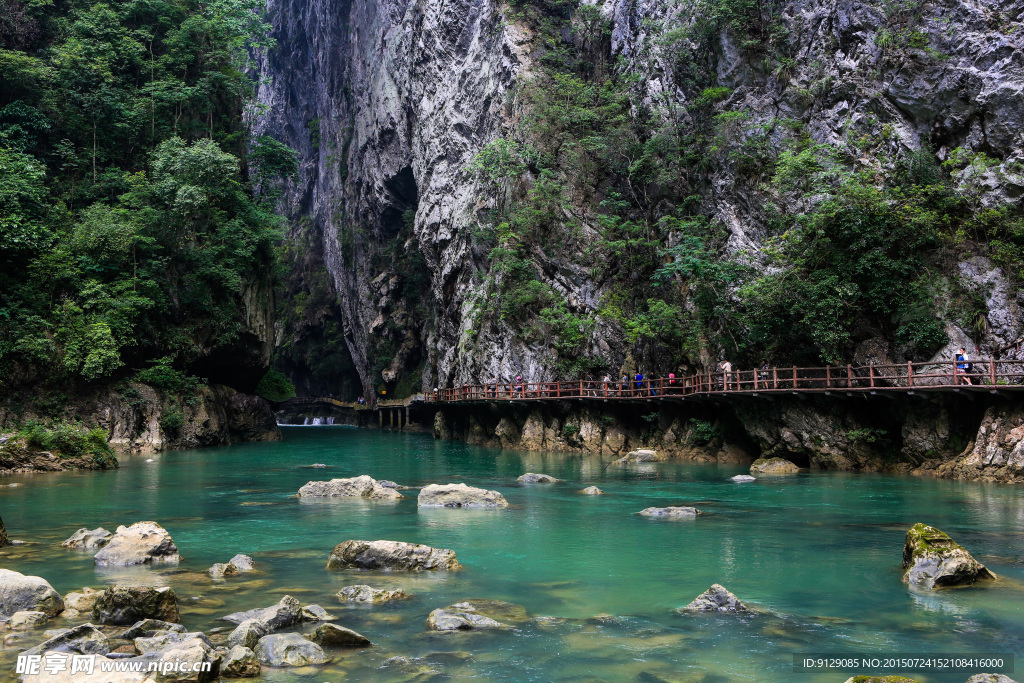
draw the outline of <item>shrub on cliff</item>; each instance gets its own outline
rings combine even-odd
[[[61,421],[48,425],[30,420],[20,431],[18,436],[30,450],[51,451],[62,458],[72,458],[91,457],[99,468],[117,468],[118,464],[113,448],[108,444],[106,432],[100,427],[87,428],[79,423]]]
[[[282,373],[271,368],[262,378],[256,388],[256,394],[270,401],[277,402],[282,402],[287,400],[296,396],[295,386]]]

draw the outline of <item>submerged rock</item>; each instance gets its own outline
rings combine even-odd
[[[699,510],[693,507],[683,506],[672,506],[668,507],[649,507],[637,513],[643,516],[672,519],[689,519],[703,513]]]
[[[456,484],[431,484],[421,489],[418,498],[418,507],[425,507],[488,508],[501,508],[508,507],[508,502],[500,492],[467,486],[464,482]]]
[[[383,500],[395,500],[403,497],[395,488],[383,486],[367,474],[352,478],[341,478],[328,481],[312,481],[299,488],[298,497],[359,497]]]
[[[911,679],[901,676],[877,676],[861,675],[849,678],[845,683],[919,683],[915,679]]]
[[[223,656],[220,671],[221,677],[232,678],[245,678],[259,676],[261,669],[261,665],[254,651],[248,647],[234,646]]]
[[[147,521],[133,524],[129,527],[119,526],[114,536],[110,539],[108,544],[99,551],[93,559],[97,566],[124,566],[162,562],[175,563],[181,560],[180,554],[169,533],[156,522]]]
[[[92,624],[82,624],[63,632],[24,652],[27,655],[35,655],[47,652],[65,652],[81,654],[97,654],[104,655],[110,652],[109,638]]]
[[[49,618],[46,613],[39,611],[20,611],[14,613],[10,618],[7,625],[12,630],[30,630],[42,626]]]
[[[6,569],[0,569],[0,619],[11,617],[15,613],[21,611],[39,611],[44,613],[48,616],[57,616],[64,608],[64,603],[58,592],[45,580],[37,576],[27,576],[20,573]]]
[[[903,582],[926,588],[968,585],[982,579],[994,579],[995,575],[976,560],[961,546],[945,533],[933,527],[918,522],[907,533],[903,553]]]
[[[322,646],[331,647],[349,647],[353,648],[370,647],[372,643],[369,639],[353,630],[333,624],[322,624],[311,633],[304,635],[307,639]]]
[[[682,612],[716,612],[731,613],[748,611],[747,607],[733,594],[720,584],[713,584],[709,589],[697,597],[689,604],[677,611]]]
[[[155,619],[167,622],[176,623],[180,621],[175,594],[171,587],[132,586],[114,586],[107,588],[99,597],[94,606],[92,616],[96,623],[114,625],[130,625],[145,619]]]
[[[298,624],[301,620],[301,609],[299,601],[291,596],[285,595],[274,605],[264,608],[258,608],[242,612],[230,614],[221,619],[238,624],[248,621],[253,620],[265,627],[267,633]]]
[[[605,492],[596,486],[588,486],[580,491],[581,494],[590,495],[601,495]]]
[[[773,457],[771,458],[759,458],[752,463],[750,470],[750,474],[767,474],[769,475],[798,473],[799,467],[790,461],[780,457]]]
[[[329,660],[320,646],[295,633],[266,635],[259,640],[255,653],[261,664],[275,667],[294,666],[303,666],[325,663]]]
[[[426,622],[427,627],[432,630],[447,632],[461,630],[511,629],[510,623],[525,622],[530,618],[522,606],[496,600],[473,599],[460,602],[441,609],[436,609],[431,612]]]
[[[454,570],[461,567],[451,549],[439,549],[424,545],[384,540],[371,541],[357,540],[350,540],[337,545],[330,554],[327,565],[327,569],[365,569],[393,571]]]
[[[737,475],[729,479],[734,482],[741,483],[751,482],[756,481],[755,477],[748,475],[744,475],[740,474],[742,475]]]
[[[342,588],[336,595],[339,600],[352,602],[371,603],[387,602],[392,600],[403,599],[409,597],[402,589],[390,590],[376,589],[368,585],[353,585]]]
[[[560,481],[560,480],[549,475],[536,473],[525,473],[517,478],[517,481],[521,483],[555,483]]]
[[[111,532],[99,526],[98,528],[91,530],[84,528],[79,529],[70,537],[60,544],[62,547],[75,549],[84,549],[101,548],[107,545],[113,536]]]

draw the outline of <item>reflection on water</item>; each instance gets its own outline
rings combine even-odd
[[[46,577],[60,592],[117,582],[174,586],[187,627],[225,637],[224,614],[272,604],[286,593],[322,606],[376,643],[369,651],[340,652],[327,667],[268,671],[263,680],[291,683],[298,681],[449,679],[567,681],[842,681],[849,673],[793,674],[793,652],[1024,653],[1024,493],[1012,486],[817,472],[738,485],[728,480],[741,468],[665,463],[610,467],[610,458],[491,451],[414,434],[308,427],[286,429],[284,441],[125,459],[121,471],[14,476],[4,481],[22,487],[0,487],[0,510],[11,535],[32,543],[0,550],[0,566]],[[919,520],[947,530],[1001,577],[988,586],[935,593],[914,593],[899,581],[904,530]],[[417,509],[414,489],[398,501],[298,499],[296,490],[307,481],[361,474],[409,485],[458,481],[503,492],[511,507],[498,510]],[[181,564],[140,568],[95,568],[90,555],[56,547],[78,527],[115,526],[152,518],[170,530],[184,558]],[[447,575],[327,571],[327,555],[336,544],[352,538],[412,541],[454,549],[465,569]],[[491,598],[521,604],[535,619],[501,633],[439,634],[425,631],[429,611],[468,598]],[[753,615],[679,615],[675,611],[717,581],[761,610]],[[342,603],[334,596],[343,586],[362,583],[412,594],[411,599],[375,606]],[[241,552],[255,557],[260,572],[213,582],[205,570]],[[636,515],[647,506],[694,505],[708,513],[684,524]],[[515,478],[527,471],[548,473],[565,480],[559,484],[519,485]],[[922,683],[964,682],[965,674],[913,674]],[[15,648],[0,652],[0,667],[9,672]],[[597,483],[608,495],[587,497],[578,491]]]

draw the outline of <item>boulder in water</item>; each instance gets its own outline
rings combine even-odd
[[[660,462],[667,460],[666,456],[662,455],[651,449],[638,449],[627,453],[626,455],[613,462],[614,465],[621,465],[635,463]]]
[[[503,508],[508,506],[508,502],[500,492],[468,486],[464,483],[431,484],[421,489],[418,498],[418,507],[484,508]]]
[[[773,457],[771,458],[759,458],[752,463],[750,469],[750,474],[764,474],[768,475],[787,474],[798,473],[799,467],[790,461],[780,457]]]
[[[561,480],[546,474],[532,473],[525,473],[517,478],[517,481],[521,483],[555,483]]]
[[[312,481],[299,488],[298,497],[358,497],[382,500],[395,500],[403,497],[395,488],[381,486],[377,481],[367,475],[362,475],[354,478],[347,478],[333,479],[329,481]]]
[[[209,683],[217,679],[222,658],[207,637],[201,633],[188,633],[184,634],[167,634],[151,639],[136,639],[136,647],[139,648],[140,641],[150,640],[148,654],[144,661],[155,661],[163,664],[177,666],[176,670],[158,676],[158,680],[185,683]],[[205,665],[209,666],[208,670],[202,670]]]
[[[354,585],[344,587],[335,596],[342,601],[366,603],[377,603],[410,597],[402,589],[390,590],[376,589],[368,585]]]
[[[451,549],[439,549],[424,545],[384,540],[371,541],[357,540],[350,540],[337,545],[330,554],[327,565],[327,569],[361,569],[395,571],[454,570],[461,567]]]
[[[970,585],[979,580],[994,579],[995,575],[976,560],[961,546],[945,533],[933,527],[918,522],[907,532],[903,553],[904,582],[913,585],[930,589],[937,587]]]
[[[124,566],[162,562],[175,563],[181,559],[177,548],[168,532],[155,522],[147,521],[133,524],[129,527],[119,526],[115,534],[106,545],[94,557],[95,564],[99,566]]]
[[[919,683],[915,679],[911,679],[901,676],[877,676],[861,675],[849,678],[845,683]]]
[[[249,648],[235,645],[223,657],[220,669],[220,676],[228,678],[246,678],[259,676],[261,669],[261,665],[253,650]]]
[[[588,486],[580,491],[581,494],[590,495],[600,495],[605,494],[603,490],[596,486]]]
[[[60,595],[47,581],[37,576],[27,576],[17,572],[6,569],[0,569],[0,619],[7,618],[20,611],[39,611],[44,613],[48,616],[57,616],[64,608],[64,604]]]
[[[1002,674],[990,673],[979,673],[971,676],[965,683],[1017,683],[1009,677]]]
[[[286,595],[276,604],[266,608],[258,608],[244,612],[229,614],[221,619],[238,624],[251,620],[255,620],[263,625],[268,633],[297,624],[301,621],[301,607],[299,601],[293,597]]]
[[[524,608],[504,601],[475,599],[460,602],[441,609],[434,609],[428,617],[426,624],[429,629],[443,632],[471,630],[506,629],[513,622],[523,622],[529,618]]]
[[[227,642],[229,646],[241,646],[252,649],[255,649],[260,639],[271,632],[267,625],[257,619],[247,619],[242,622],[229,634]]]
[[[250,556],[239,554],[230,559],[228,563],[216,563],[209,569],[209,573],[213,578],[218,579],[243,573],[250,572],[255,570],[254,562]]]
[[[184,633],[188,631],[185,626],[179,623],[172,623],[158,619],[146,618],[135,623],[124,632],[120,637],[129,640],[134,640],[137,638],[151,638],[163,633]]]
[[[741,474],[742,475],[737,475],[731,478],[731,481],[739,483],[743,483],[756,481],[755,477],[749,475],[745,475]]]
[[[322,624],[311,633],[305,635],[306,639],[325,647],[341,647],[358,648],[371,646],[370,640],[364,636],[353,630],[333,624]]]
[[[114,625],[131,625],[146,618],[175,623],[180,621],[175,594],[171,587],[134,586],[120,586],[114,585],[107,588],[99,597],[94,606],[92,616],[96,623]]]
[[[70,619],[72,620],[84,617],[89,618],[97,600],[101,594],[101,592],[88,587],[84,587],[78,592],[71,592],[63,597],[65,610],[60,613],[61,618]]]
[[[697,597],[689,604],[677,611],[682,612],[714,612],[731,613],[748,611],[748,609],[735,595],[719,584],[713,584],[709,589]]]
[[[275,667],[294,666],[303,666],[325,663],[329,660],[320,646],[295,633],[267,635],[260,639],[255,652],[256,656],[262,664]]]
[[[7,625],[12,630],[31,630],[42,626],[49,618],[46,613],[39,611],[20,611],[14,613],[10,618]]]
[[[315,604],[302,606],[300,613],[300,619],[304,622],[317,622],[334,621],[336,617],[328,613],[322,606]]]
[[[97,654],[104,655],[110,652],[109,639],[97,627],[91,624],[82,624],[63,632],[24,652],[27,655],[36,655],[48,652],[64,652],[82,654]]]
[[[107,545],[113,536],[111,532],[99,526],[98,528],[91,530],[84,528],[79,529],[70,537],[60,544],[62,547],[75,549],[86,549],[101,548]]]
[[[649,507],[637,513],[643,516],[667,519],[692,519],[703,512],[695,508],[686,506],[670,506],[668,507]]]

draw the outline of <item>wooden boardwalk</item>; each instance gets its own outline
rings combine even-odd
[[[788,394],[832,394],[876,393],[981,392],[991,393],[1024,392],[1024,361],[971,361],[972,368],[966,372],[958,368],[955,362],[855,366],[797,367],[702,373],[671,379],[662,377],[640,381],[617,379],[609,382],[581,380],[542,382],[505,382],[469,385],[436,390],[422,397],[426,403],[450,403],[512,401],[554,401],[577,399],[635,401],[697,399],[739,395],[752,396]]]

